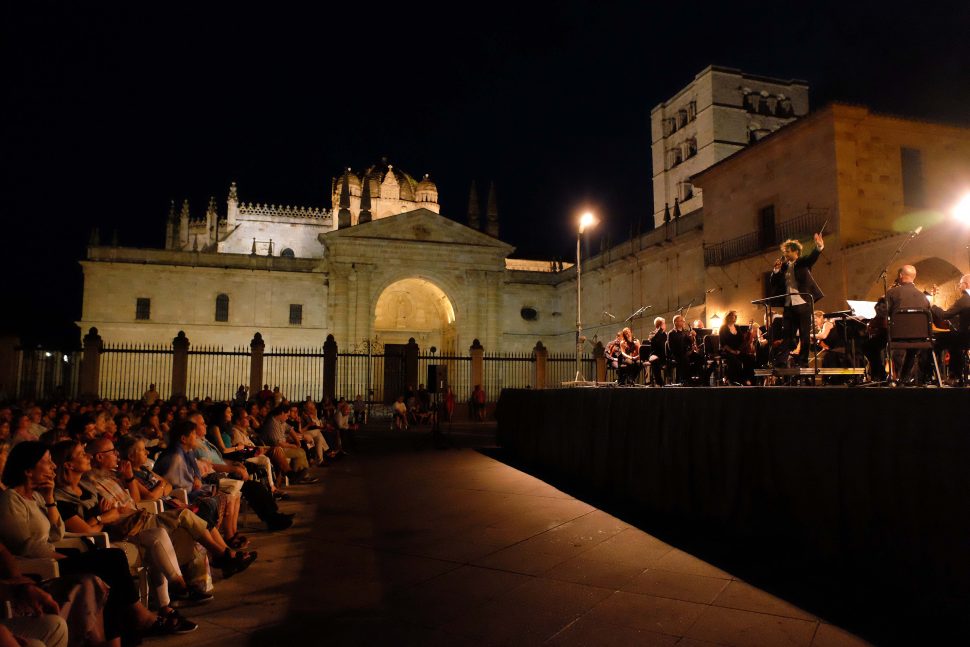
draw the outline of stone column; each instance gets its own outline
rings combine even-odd
[[[92,327],[83,339],[83,351],[78,393],[81,398],[97,398],[99,394],[100,370],[100,357],[103,347],[103,339],[99,336],[97,328]]]
[[[410,385],[413,389],[417,389],[419,383],[418,378],[418,360],[419,348],[414,338],[409,338],[408,344],[405,347],[404,355],[405,369],[405,381],[406,385]]]
[[[478,339],[475,339],[469,349],[471,360],[471,386],[480,385],[484,388],[484,348]]]
[[[606,382],[606,364],[605,349],[601,341],[597,341],[593,347],[593,351],[595,362],[595,382]]]
[[[183,330],[179,331],[178,335],[174,338],[172,343],[173,351],[172,376],[172,397],[187,396],[187,367],[188,351],[190,344]]]
[[[534,362],[534,373],[533,388],[538,389],[544,389],[546,382],[546,374],[548,355],[548,351],[544,346],[541,341],[538,341],[533,350]]]
[[[323,392],[324,396],[329,396],[332,400],[336,401],[336,379],[337,357],[338,348],[334,336],[330,333],[327,337],[323,347],[324,358],[323,359]],[[348,393],[348,398],[351,397]]]
[[[265,348],[265,344],[260,332],[256,332],[250,344],[251,352],[250,377],[249,383],[250,389],[249,394],[252,399],[262,389],[263,379],[263,356]]]

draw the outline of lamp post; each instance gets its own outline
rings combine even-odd
[[[585,382],[585,378],[582,371],[582,352],[584,340],[582,336],[581,307],[581,242],[583,233],[589,228],[595,226],[599,220],[590,212],[584,212],[579,219],[577,232],[576,255],[577,291],[576,342],[576,371],[575,382]]]

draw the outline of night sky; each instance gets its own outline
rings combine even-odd
[[[626,237],[634,220],[651,221],[649,112],[711,63],[759,74],[808,80],[813,108],[832,100],[863,103],[879,111],[970,126],[970,2],[906,3],[904,9],[885,2],[724,3],[586,2],[564,0],[556,3],[344,3],[340,8],[249,10],[236,5],[202,8],[184,3],[10,3],[1,21],[5,95],[2,125],[3,215],[8,251],[1,256],[8,287],[0,328],[21,333],[27,343],[77,340],[72,322],[80,317],[81,260],[92,226],[107,243],[116,229],[120,245],[162,246],[169,200],[191,199],[193,214],[201,215],[211,194],[223,205],[230,181],[238,181],[241,200],[329,207],[330,179],[348,164],[357,171],[382,157],[416,177],[428,172],[439,187],[442,214],[464,222],[470,181],[497,183],[501,237],[518,247],[517,256],[569,257],[573,214],[588,204],[603,217],[615,242]]]

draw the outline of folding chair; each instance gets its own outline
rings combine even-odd
[[[942,387],[942,378],[934,348],[932,328],[932,316],[929,310],[917,309],[901,309],[891,315],[889,329],[892,350],[930,350],[933,360],[933,365],[938,385]]]

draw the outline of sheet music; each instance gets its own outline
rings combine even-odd
[[[875,309],[876,303],[875,301],[862,301],[846,300],[849,306],[857,317],[864,319],[872,319],[876,317],[876,313]]]

